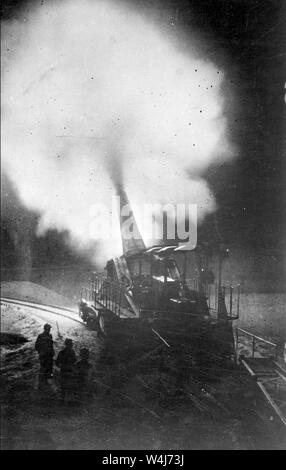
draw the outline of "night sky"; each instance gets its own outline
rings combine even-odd
[[[197,30],[207,38],[210,45],[205,53],[226,71],[225,84],[226,94],[231,89],[235,89],[235,110],[232,114],[230,124],[232,138],[238,149],[238,156],[234,161],[210,168],[205,176],[211,186],[219,206],[216,216],[220,232],[226,243],[238,243],[255,251],[258,247],[269,250],[282,259],[282,251],[285,247],[284,235],[286,215],[285,210],[285,141],[283,142],[285,111],[285,33],[286,5],[284,0],[186,0],[174,1],[152,0],[137,0],[138,6],[143,9],[151,5],[155,10],[158,17],[173,23],[175,28],[183,28],[185,32]],[[37,217],[21,207],[14,190],[6,179],[3,192],[2,223],[2,246],[6,254],[4,258],[5,263],[11,262],[13,255],[13,245],[6,229],[9,224],[21,214],[21,218],[29,228],[32,238]],[[53,240],[54,259],[58,259],[55,251],[62,252],[66,240],[63,234],[49,234],[40,241],[41,249],[37,248],[35,257],[47,250],[47,257],[52,256],[49,249],[51,236]],[[2,0],[2,19],[14,18],[26,5],[26,1]],[[212,236],[214,216],[210,216],[201,229],[201,237]],[[72,253],[65,247],[65,256],[72,258]],[[7,203],[12,197],[13,203],[9,210]]]

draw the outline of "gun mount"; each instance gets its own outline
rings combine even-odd
[[[192,350],[192,357],[203,359],[210,358],[228,359],[234,357],[234,342],[231,321],[238,318],[239,306],[239,291],[237,297],[237,311],[235,316],[232,315],[233,307],[233,287],[229,287],[229,308],[226,307],[226,289],[222,286],[221,277],[216,287],[215,300],[215,308],[211,308],[208,295],[209,286],[214,284],[214,276],[207,266],[202,266],[201,255],[202,247],[197,248],[198,274],[195,284],[191,287],[186,275],[189,251],[184,246],[170,245],[163,245],[146,248],[136,225],[136,239],[125,239],[124,224],[121,219],[123,255],[107,261],[105,274],[94,273],[91,288],[83,289],[79,312],[82,319],[97,329],[102,338],[110,336],[113,330],[122,331],[132,324],[132,335],[136,336],[138,344],[146,338],[142,331],[156,335],[170,347],[186,345]],[[183,268],[181,273],[177,262],[180,257]],[[133,223],[137,224],[132,212]],[[220,259],[220,273],[222,264]]]

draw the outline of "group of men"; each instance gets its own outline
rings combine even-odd
[[[89,350],[83,347],[80,351],[80,358],[78,361],[73,347],[73,341],[68,338],[64,341],[65,347],[59,352],[55,361],[55,365],[60,369],[61,402],[65,402],[67,397],[72,394],[76,394],[80,398],[87,388],[88,375],[90,367],[89,358]],[[50,379],[53,375],[54,356],[55,354],[53,343],[53,338],[50,332],[51,328],[51,325],[45,323],[43,333],[39,334],[35,344],[35,348],[39,355],[40,364],[39,383],[39,389],[42,390],[47,386],[49,377]]]

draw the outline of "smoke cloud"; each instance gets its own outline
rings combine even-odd
[[[17,188],[22,202],[29,208],[39,214],[38,234],[43,234],[47,229],[68,230],[71,242],[76,249],[83,250],[95,245],[95,261],[102,262],[106,257],[121,254],[119,225],[114,239],[94,239],[90,232],[90,209],[94,204],[103,203],[108,209],[104,219],[97,222],[105,224],[110,216],[112,198],[118,185],[123,186],[132,204],[155,203],[175,203],[198,204],[200,219],[215,209],[215,200],[202,176],[210,164],[227,159],[232,155],[227,135],[227,125],[221,88],[224,73],[202,56],[191,45],[188,52],[180,50],[178,39],[151,20],[126,6],[109,1],[71,0],[45,3],[40,7],[33,8],[22,18],[4,23],[2,34],[2,164],[5,172]]]

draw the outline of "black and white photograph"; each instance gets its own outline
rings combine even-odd
[[[97,450],[96,465],[187,467],[189,450],[286,450],[286,47],[286,2],[282,0],[1,0],[1,413],[0,450]]]

